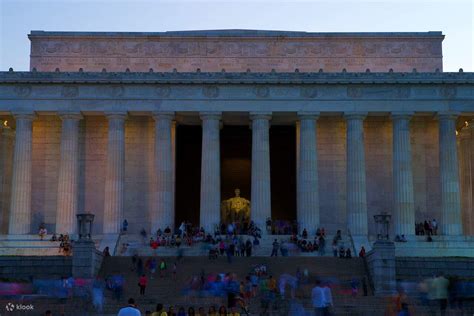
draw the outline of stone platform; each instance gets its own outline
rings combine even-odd
[[[38,235],[0,235],[0,256],[56,256],[60,255],[59,250],[60,242],[58,241],[54,242],[50,241],[52,235],[46,235],[42,241]],[[94,235],[93,240],[97,249],[103,251],[105,247],[109,247],[111,254],[113,254],[119,234],[105,234],[103,235]],[[71,238],[76,241],[76,236],[72,235]]]
[[[408,242],[395,242],[395,253],[396,257],[467,257],[474,258],[474,236],[432,236],[433,242],[426,242],[426,236],[415,236],[408,238]]]

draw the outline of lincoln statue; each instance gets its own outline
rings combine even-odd
[[[234,192],[235,192],[235,196],[227,200],[224,200],[221,205],[221,221],[227,223],[239,223],[243,224],[245,223],[249,223],[250,219],[250,201],[244,198],[240,197],[240,189],[236,188]]]

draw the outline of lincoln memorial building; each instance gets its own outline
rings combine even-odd
[[[211,232],[221,223],[223,202],[234,197],[237,187],[243,202],[247,200],[250,219],[263,228],[267,219],[297,222],[300,231],[306,228],[312,235],[319,226],[332,234],[339,229],[364,237],[376,235],[375,214],[389,213],[391,234],[415,235],[415,223],[437,219],[439,234],[460,237],[474,234],[474,72],[443,72],[442,45],[444,35],[440,32],[404,33],[322,33],[242,30],[143,33],[31,31],[30,71],[22,72],[11,69],[0,74],[0,235],[35,234],[43,223],[49,232],[76,233],[76,213],[95,213],[94,229],[100,234],[118,234],[125,218],[132,234],[144,229],[151,232],[188,221]]]

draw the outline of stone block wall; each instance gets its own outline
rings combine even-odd
[[[27,280],[30,276],[34,276],[35,278],[54,279],[58,279],[62,277],[67,277],[71,276],[72,270],[72,258],[63,256],[50,256],[46,257],[36,256],[0,256],[0,278],[22,279]]]
[[[431,258],[427,257],[396,257],[396,271],[397,279],[410,279],[419,280],[419,279],[431,277],[435,274],[442,272],[446,275],[453,275],[464,278],[474,278],[474,258],[464,258],[454,257],[450,258],[444,257]]]
[[[369,234],[376,234],[373,216],[384,211],[390,213],[392,212],[392,206],[393,192],[392,185],[393,181],[392,174],[392,124],[389,117],[384,116],[382,117],[368,117],[364,122],[365,151],[366,167],[366,181],[367,199],[368,221]]]
[[[148,215],[153,202],[152,197],[153,188],[154,162],[154,127],[155,123],[151,117],[129,117],[126,122],[125,127],[125,176],[124,215],[129,223],[129,231],[138,233],[143,228],[150,229],[150,223]]]
[[[325,228],[327,232],[332,234],[339,229],[345,229],[346,219],[346,196],[345,192],[346,188],[346,131],[344,119],[340,117],[332,118],[321,117],[318,121],[317,137],[319,194],[320,204],[320,218],[321,226]]]
[[[39,116],[33,121],[32,144],[32,196],[31,209],[32,215],[31,228],[32,232],[37,232],[41,223],[45,222],[48,231],[55,231],[57,196],[57,187],[59,171],[60,153],[61,125],[61,119],[57,116]]]
[[[439,221],[441,217],[441,191],[439,167],[439,139],[438,122],[431,116],[427,117],[416,117],[412,119],[411,124],[412,162],[415,205],[415,216],[417,222],[435,218]]]

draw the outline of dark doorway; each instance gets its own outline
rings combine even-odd
[[[280,220],[296,220],[296,130],[295,126],[272,126],[270,129],[270,150],[271,192],[272,218]]]
[[[189,221],[194,225],[199,225],[200,199],[201,158],[202,138],[202,130],[201,126],[184,126],[177,126],[176,135],[176,184],[175,191],[175,222],[177,226],[183,221]]]
[[[249,200],[251,199],[250,193],[251,177],[251,141],[252,134],[249,126],[224,126],[220,134],[221,162],[221,200],[228,199],[234,196],[234,192],[235,188],[239,188],[241,192],[241,196]]]

